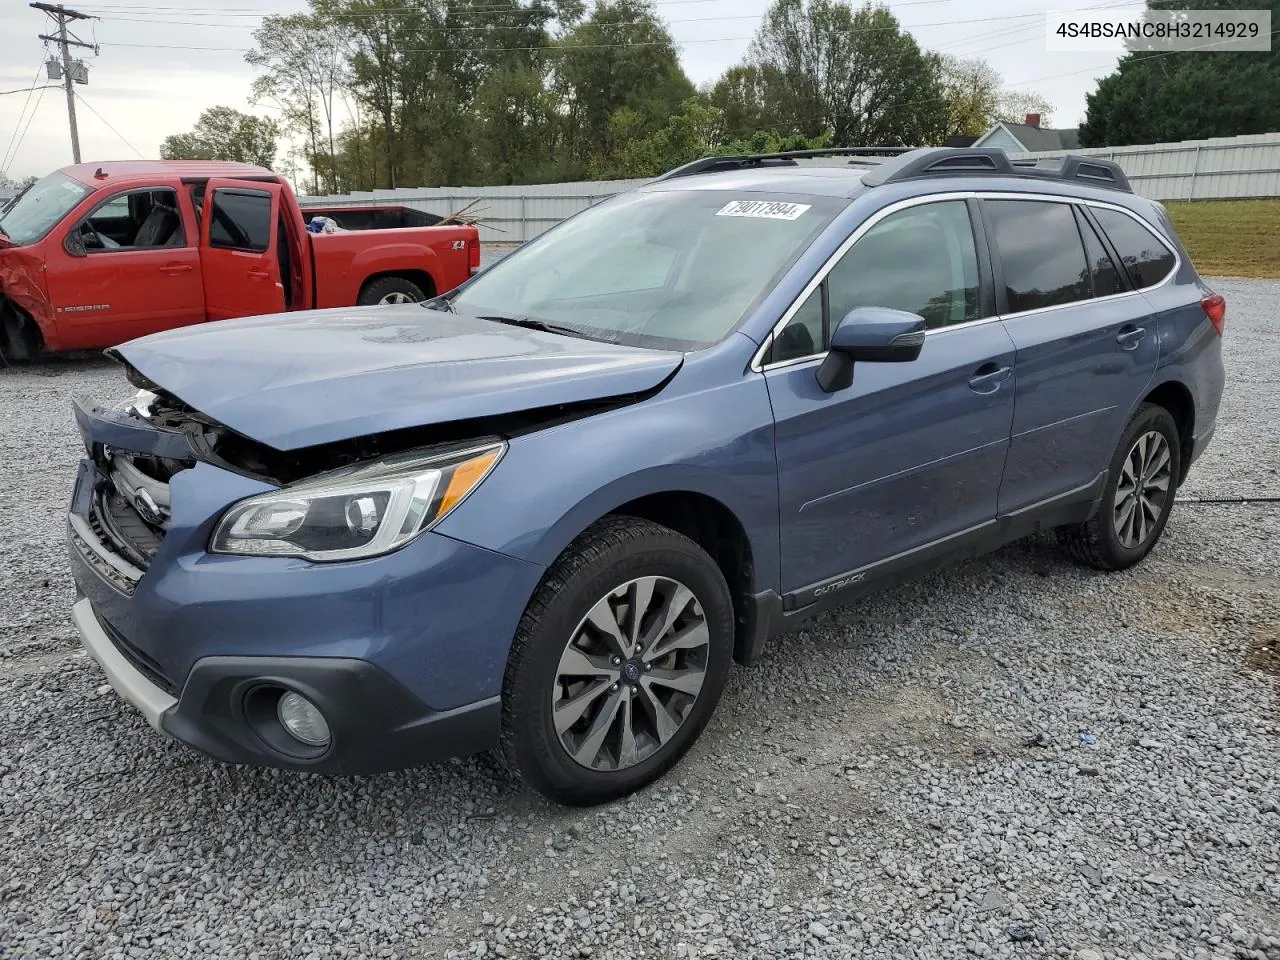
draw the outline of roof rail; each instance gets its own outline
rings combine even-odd
[[[764,154],[705,157],[676,168],[661,175],[652,182],[659,182],[698,174],[776,166],[797,166],[799,159],[833,156],[863,157],[895,157],[913,150],[908,146],[894,147],[865,147],[810,149]]]
[[[1016,177],[1072,181],[1131,193],[1132,189],[1124,172],[1114,161],[1068,154],[1060,158],[1044,159],[1010,160],[1003,150],[992,148],[925,148],[905,153],[865,174],[862,179],[867,187],[922,178],[992,176]]]

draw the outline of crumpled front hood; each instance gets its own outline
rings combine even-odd
[[[223,321],[148,336],[120,346],[113,351],[145,377],[191,407],[244,435],[279,450],[291,450],[388,431],[641,393],[656,388],[680,367],[683,355],[551,334],[411,305],[338,309]]]

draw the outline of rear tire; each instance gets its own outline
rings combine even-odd
[[[1102,570],[1117,571],[1133,566],[1145,558],[1159,540],[1171,514],[1181,470],[1179,433],[1171,414],[1163,407],[1144,403],[1131,419],[1112,458],[1108,478],[1097,514],[1086,523],[1058,528],[1057,535],[1060,542],[1078,561]]]
[[[404,277],[390,276],[376,279],[366,284],[358,297],[357,304],[361,306],[401,303],[416,303],[426,299],[426,295],[418,285]]]
[[[551,799],[571,805],[599,804],[628,794],[663,776],[689,749],[709,720],[725,685],[732,656],[734,615],[730,591],[716,563],[691,539],[654,523],[631,517],[611,517],[598,522],[577,538],[553,564],[525,611],[514,640],[503,682],[502,747],[507,764],[524,782]]]

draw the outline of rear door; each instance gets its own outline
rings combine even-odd
[[[283,190],[279,184],[215,179],[206,184],[202,203],[200,255],[206,293],[206,311],[210,320],[284,312],[286,308],[286,296],[282,280],[279,224]]]
[[[177,191],[170,185],[147,185],[103,196],[85,215],[72,219],[59,235],[60,242],[47,244],[45,271],[63,349],[85,349],[117,344],[150,333],[204,320],[204,298],[196,236],[190,208],[184,206]]]
[[[1018,370],[1012,439],[1000,494],[1000,514],[1004,515],[1054,498],[1091,495],[1093,484],[1107,468],[1127,416],[1154,373],[1159,352],[1155,316],[1145,298],[1133,289],[1076,203],[1068,199],[1000,197],[983,199],[995,260],[998,299],[1005,327],[1016,346]]]

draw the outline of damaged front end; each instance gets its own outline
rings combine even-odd
[[[195,465],[198,427],[151,411],[144,397],[112,410],[87,407],[74,401],[75,418],[89,456],[81,462],[69,515],[69,536],[73,546],[95,571],[123,593],[131,594],[158,551],[168,530],[171,516],[170,483],[174,475]]]
[[[252,479],[283,486],[361,462],[416,449],[445,448],[493,438],[510,439],[642,401],[657,392],[663,384],[646,391],[482,417],[398,429],[291,450],[281,450],[246,436],[195,410],[126,364],[129,382],[141,390],[131,414],[155,428],[184,437],[189,456]]]
[[[0,356],[7,360],[25,361],[37,358],[46,347],[56,349],[57,339],[54,323],[54,309],[42,282],[42,263],[39,257],[23,248],[0,244]]]
[[[75,404],[75,417],[89,457],[81,465],[69,521],[72,544],[87,564],[124,593],[131,593],[161,547],[174,514],[170,486],[175,476],[201,463],[274,488],[289,487],[346,468],[409,452],[431,454],[509,439],[641,401],[653,391],[417,427],[403,428],[284,452],[246,436],[194,409],[127,365],[129,381],[140,390],[136,396],[112,409]]]

